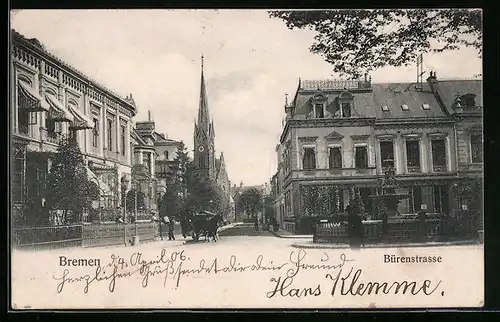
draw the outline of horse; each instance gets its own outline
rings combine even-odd
[[[218,238],[218,228],[219,228],[222,221],[222,217],[219,213],[208,220],[206,228],[206,237],[209,242],[211,237],[214,242],[217,242]]]

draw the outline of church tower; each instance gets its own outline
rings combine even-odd
[[[200,98],[197,120],[194,125],[194,158],[195,174],[200,175],[208,179],[215,180],[215,149],[214,144],[215,136],[213,123],[210,119],[208,105],[207,95],[204,77],[203,62],[203,55],[201,58],[201,75]]]

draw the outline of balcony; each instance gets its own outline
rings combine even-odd
[[[325,178],[347,178],[371,176],[376,176],[376,167],[371,167],[369,168],[350,168],[328,169],[302,170],[298,170],[292,171],[290,178],[293,179],[301,179],[318,178],[316,179]]]
[[[438,173],[446,173],[448,171],[446,165],[435,165],[434,163],[433,168],[433,172]]]
[[[421,167],[419,166],[409,166],[408,164],[407,169],[407,173],[421,173]]]

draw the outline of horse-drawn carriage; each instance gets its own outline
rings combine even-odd
[[[211,212],[203,211],[198,213],[185,215],[181,220],[181,229],[183,237],[192,236],[193,240],[198,241],[201,236],[204,236],[206,240],[210,240],[211,237],[215,241],[217,241],[217,231],[222,221],[222,216]]]

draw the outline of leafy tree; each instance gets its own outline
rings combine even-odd
[[[84,164],[83,157],[75,141],[69,140],[60,144],[53,160],[51,169],[48,175],[47,182],[47,193],[46,208],[49,210],[63,210],[63,223],[74,223],[80,220],[79,215],[83,209],[90,208],[92,200],[96,200],[96,190],[95,184],[88,179],[87,172]]]
[[[475,9],[397,9],[385,10],[378,9],[374,10],[325,10],[303,11],[270,11],[269,15],[283,20],[289,29],[307,29],[316,31],[315,41],[310,48],[311,52],[320,55],[333,66],[333,71],[342,75],[346,74],[354,78],[359,78],[363,72],[387,66],[407,66],[415,61],[419,53],[440,52],[451,50],[457,50],[461,46],[472,47],[477,51],[478,56],[482,56],[482,11]]]
[[[219,193],[217,185],[212,180],[201,177],[196,176],[191,173],[191,177],[188,179],[187,192],[188,192],[184,208],[185,209],[191,212],[197,212],[204,211],[217,212],[220,208],[222,202],[221,198],[221,194]]]
[[[135,209],[136,197],[136,192],[133,188],[127,192],[126,201],[126,206],[128,213],[134,213]],[[137,209],[144,209],[145,207],[145,194],[141,191],[137,191]]]
[[[183,141],[181,141],[179,145],[177,150],[177,154],[174,160],[177,166],[177,172],[175,178],[175,182],[180,188],[183,193],[187,187],[188,176],[190,175],[188,168],[190,163],[190,159],[188,155],[188,150]]]
[[[258,189],[254,188],[249,188],[251,189],[246,190],[242,193],[239,201],[241,209],[243,209],[249,216],[253,217],[257,215],[262,208],[262,204],[261,203],[262,197],[261,193]]]

